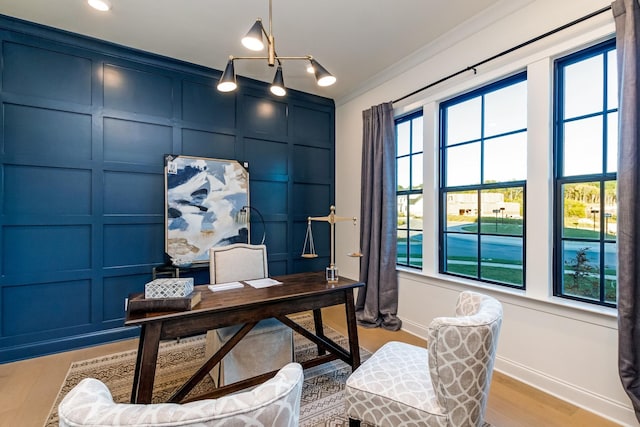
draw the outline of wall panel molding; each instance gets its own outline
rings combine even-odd
[[[124,300],[130,293],[142,291],[154,266],[164,263],[164,154],[180,154],[250,162],[250,204],[264,213],[272,274],[318,269],[314,263],[300,263],[301,242],[298,237],[306,228],[294,218],[325,214],[334,199],[335,106],[333,100],[290,90],[285,98],[272,97],[265,83],[241,77],[237,94],[221,94],[215,88],[219,71],[0,15],[0,51],[3,66],[0,82],[0,103],[3,118],[0,129],[0,363],[57,352],[137,335],[138,328],[123,328]],[[319,238],[320,245],[328,252],[327,239]],[[195,279],[205,284],[208,278],[198,274]]]

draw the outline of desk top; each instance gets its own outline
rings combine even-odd
[[[202,315],[237,310],[258,310],[262,307],[272,303],[285,304],[290,303],[295,306],[296,301],[338,293],[342,291],[364,286],[364,283],[340,277],[338,283],[327,283],[324,271],[315,273],[302,273],[272,277],[283,284],[262,288],[254,288],[246,283],[243,288],[214,292],[210,291],[206,285],[195,286],[193,291],[200,291],[202,295],[202,301],[190,311],[172,312],[133,313],[126,312],[125,326],[131,326],[168,320],[175,318],[197,317]]]

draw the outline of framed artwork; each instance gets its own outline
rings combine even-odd
[[[209,262],[209,249],[214,246],[219,246],[248,241],[248,225],[241,214],[249,204],[249,175],[247,169],[237,161],[177,155],[165,155],[165,251],[172,264],[176,266],[187,266],[193,264]]]

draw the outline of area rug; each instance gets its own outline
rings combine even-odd
[[[334,361],[315,367],[306,369],[302,393],[300,425],[304,427],[319,427],[324,426],[339,427],[348,425],[343,402],[343,392],[346,380],[352,369],[343,361]],[[58,427],[57,407],[64,396],[84,378],[91,377],[103,381],[109,388],[115,401],[124,403],[129,402],[137,350],[133,350],[73,363],[70,368],[45,423],[45,427]],[[204,363],[205,351],[205,335],[193,337],[163,342],[160,347],[153,394],[153,402],[164,402]],[[296,361],[308,360],[316,355],[317,346],[295,332],[294,339]],[[195,396],[214,389],[212,381],[207,375],[192,392]],[[331,328],[325,327],[325,335],[348,349],[347,339]],[[313,318],[309,313],[292,318],[307,328],[313,328]],[[361,360],[366,360],[371,354],[361,348]]]

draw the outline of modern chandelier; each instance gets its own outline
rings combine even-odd
[[[304,60],[308,61],[307,72],[315,74],[316,81],[319,86],[329,86],[335,83],[336,79],[310,55],[300,56],[278,56],[275,49],[275,42],[272,30],[272,0],[269,0],[269,32],[267,33],[264,28],[262,23],[262,19],[258,18],[247,34],[242,40],[242,44],[247,48],[254,51],[260,51],[264,49],[263,34],[267,39],[267,56],[249,57],[251,56],[230,56],[217,88],[220,92],[229,92],[235,90],[237,87],[234,65],[234,61],[239,60],[267,60],[269,67],[274,67],[277,62],[277,67],[274,79],[270,89],[273,94],[277,96],[282,96],[286,95],[286,89],[284,83],[282,69],[282,61],[289,60]]]

